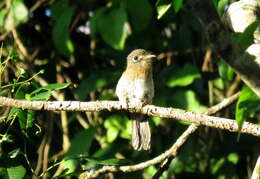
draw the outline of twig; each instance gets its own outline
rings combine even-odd
[[[12,33],[16,43],[17,43],[18,47],[22,54],[22,59],[27,58],[25,57],[29,57],[28,52],[26,48],[23,44],[19,37],[17,32],[15,28],[12,30]]]
[[[217,112],[221,110],[225,107],[229,105],[235,101],[236,100],[237,100],[240,94],[239,92],[228,98],[223,100],[223,101],[218,104],[207,109],[203,114],[211,115],[216,113]],[[170,156],[169,156],[160,167],[153,177],[153,179],[156,179],[160,177],[164,171],[166,171],[170,165],[172,160],[174,159],[174,155]],[[193,123],[190,127],[195,128],[197,128],[193,130],[195,131],[198,127],[198,126],[194,124]]]
[[[195,131],[196,129],[197,128],[193,126],[195,125],[190,125],[187,130],[183,133],[171,147],[171,148],[166,151],[160,155],[152,159],[145,162],[140,163],[135,165],[123,166],[105,166],[98,170],[94,172],[86,172],[81,174],[79,178],[81,179],[90,178],[95,178],[101,174],[108,172],[114,172],[118,171],[127,172],[131,172],[141,170],[149,166],[154,165],[161,162],[167,158],[167,157],[172,155],[176,155],[177,153],[178,148],[183,145],[184,142],[188,139],[189,135]]]
[[[45,171],[47,171],[48,167],[49,159],[50,145],[52,140],[53,134],[53,127],[54,119],[53,121],[54,116],[52,113],[50,116],[50,121],[48,123],[46,130],[47,136],[46,140],[46,144],[44,145],[43,154],[43,167],[42,165],[44,175],[41,177],[44,179],[48,178],[47,177]]]
[[[108,111],[117,110],[127,110],[131,112],[136,112],[149,115],[150,116],[156,116],[164,118],[172,118],[176,120],[180,120],[196,124],[220,129],[225,130],[232,132],[238,132],[250,134],[256,136],[260,136],[260,125],[255,124],[247,122],[244,122],[240,131],[238,125],[235,120],[225,118],[210,116],[203,114],[192,112],[186,111],[181,109],[161,107],[156,106],[152,105],[147,105],[141,108],[136,107],[130,105],[129,109],[125,106],[123,106],[120,102],[116,101],[100,101],[90,102],[68,101],[35,101],[17,100],[10,98],[4,97],[0,97],[0,104],[4,106],[14,107],[18,108],[27,109],[39,110],[58,111],[84,111],[95,112],[105,110],[110,110]]]

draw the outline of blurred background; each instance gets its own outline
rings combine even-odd
[[[194,9],[182,0],[169,1],[165,0],[109,0],[105,1],[87,0],[37,0],[1,0],[0,5],[0,57],[1,61],[0,70],[0,95],[17,99],[38,100],[77,100],[81,101],[116,100],[115,89],[117,82],[126,66],[126,57],[133,49],[143,48],[157,55],[157,60],[154,64],[155,95],[153,105],[179,108],[196,112],[202,112],[242,89],[243,83],[230,66],[214,52],[211,45],[206,39],[201,25]],[[78,112],[55,112],[24,110],[13,108],[1,107],[0,132],[0,176],[4,178],[30,178],[38,176],[45,178],[50,178],[54,176],[72,178],[77,176],[84,170],[95,170],[104,165],[113,165],[134,164],[151,159],[167,150],[190,124],[179,121],[150,117],[150,124],[152,131],[152,151],[134,151],[130,146],[131,134],[131,123],[128,119],[126,113],[117,111],[88,113]],[[168,169],[162,174],[160,178],[176,178],[180,179],[191,178],[245,179],[250,177],[259,152],[259,139],[253,136],[237,134],[201,126],[181,148],[177,157],[173,159]],[[151,178],[156,172],[159,166],[155,165],[138,172],[106,174],[100,178]],[[223,13],[228,4],[228,0],[212,0],[212,4],[220,17]],[[214,115],[235,119],[236,103]],[[255,121],[259,114],[253,110],[248,113],[247,117],[249,121]]]

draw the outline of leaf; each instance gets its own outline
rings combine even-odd
[[[8,167],[7,170],[8,175],[9,179],[23,179],[26,173],[26,169],[21,165],[16,165],[14,166]]]
[[[30,93],[30,100],[47,100],[49,99],[51,95],[51,91],[56,90],[58,90],[63,89],[69,86],[71,84],[69,83],[56,83],[54,84],[50,84],[46,86],[41,87],[37,89]]]
[[[224,83],[222,79],[221,78],[217,78],[213,80],[213,85],[217,88],[221,90],[225,89],[224,88]]]
[[[101,89],[111,83],[114,78],[115,77],[113,71],[111,74],[111,70],[98,70],[94,72],[92,72],[89,76],[84,78],[81,82],[79,86],[76,90],[76,93],[79,98],[79,100],[84,100],[90,92],[92,92],[98,89]]]
[[[183,0],[173,0],[172,3],[172,5],[175,11],[175,13],[178,13],[182,6],[183,2]]]
[[[106,132],[106,136],[107,142],[112,143],[117,137],[119,133],[119,129],[118,129],[114,127],[109,127],[111,128],[108,128]]]
[[[125,117],[118,115],[113,115],[106,119],[104,126],[107,130],[106,135],[107,141],[111,143],[116,139],[120,132],[122,134],[121,137],[128,139],[130,139],[131,135],[130,134],[131,125],[129,119],[128,121]]]
[[[179,68],[174,71],[169,80],[167,80],[166,85],[169,87],[183,86],[187,86],[191,84],[195,79],[200,78],[200,74],[196,67],[193,65],[188,63],[182,68],[181,69]]]
[[[121,8],[114,9],[109,12],[104,12],[106,11],[101,12],[95,19],[96,19],[97,27],[98,32],[100,33],[105,42],[115,49],[118,50],[123,50],[124,48],[126,38],[127,34],[126,30],[127,16],[127,15],[124,8],[120,7]]]
[[[11,30],[20,24],[26,22],[28,19],[28,10],[24,4],[22,0],[14,0],[12,1],[12,5],[8,10],[7,8],[3,8],[0,12],[0,27],[6,29],[4,30],[9,31]]]
[[[43,92],[35,95],[31,97],[30,96],[30,100],[48,100],[49,99],[51,95],[51,91],[45,91],[47,92]]]
[[[157,14],[157,19],[161,19],[164,14],[168,11],[172,4],[172,1],[166,0],[158,0],[156,3],[156,8],[157,12],[158,16]]]
[[[70,84],[71,83],[57,83],[53,84],[50,84],[46,86],[41,87],[37,89],[30,93],[30,95],[33,95],[40,92],[40,91],[45,90],[49,91],[50,89],[50,91],[63,89],[68,87]]]
[[[222,15],[224,11],[224,8],[227,4],[228,6],[229,1],[227,0],[219,0],[217,6],[217,10],[219,15]]]
[[[75,172],[79,165],[79,161],[75,159],[70,158],[66,158],[66,156],[62,163],[62,168],[63,166],[64,171],[62,176],[65,176],[70,174],[74,172]],[[61,177],[60,175],[59,177]]]
[[[224,164],[225,162],[225,158],[221,158],[219,159],[211,159],[210,162],[211,163],[210,166],[211,168],[210,169],[212,174],[216,174],[219,170]]]
[[[26,130],[32,127],[33,126],[33,122],[34,122],[36,118],[35,117],[36,111],[32,110],[27,110],[27,114],[26,125]]]
[[[239,159],[239,155],[236,153],[230,153],[228,156],[228,161],[229,161],[235,165],[237,164]]]
[[[252,43],[253,45],[254,39],[253,35],[256,30],[260,25],[260,20],[257,20],[251,24],[245,29],[243,33],[238,35],[239,36],[234,36],[237,38],[235,38],[239,45],[243,47],[244,49],[248,48]]]
[[[52,36],[54,41],[54,44],[57,49],[61,54],[66,56],[69,57],[74,53],[74,46],[69,36],[69,29],[70,23],[72,19],[73,14],[75,9],[71,7],[69,7],[68,0],[60,0],[53,4],[52,8],[51,8],[53,12],[53,18],[55,21],[54,27],[52,32]]]
[[[128,165],[133,163],[129,160],[125,159],[109,158],[111,159],[101,159],[90,157],[86,157],[85,159],[90,162],[95,163],[93,164],[106,165],[114,166],[121,165]]]
[[[206,110],[206,107],[200,104],[200,102],[196,99],[196,95],[194,91],[190,90],[180,90],[182,91],[178,91],[172,96],[171,97],[171,104],[175,105],[173,106],[175,107],[185,109],[189,111],[200,112],[204,112],[202,111]]]
[[[129,0],[124,2],[126,2],[126,7],[128,14],[130,17],[131,23],[133,26],[134,30],[138,32],[144,30],[148,25],[151,21],[152,15],[152,8],[148,0]]]
[[[243,123],[249,116],[253,116],[255,113],[255,112],[260,110],[260,99],[249,87],[245,86],[242,89],[241,94],[238,101],[236,105],[236,112],[235,116],[237,124],[241,127]]]
[[[87,154],[89,151],[89,149],[93,140],[96,130],[94,127],[89,127],[89,128],[78,133],[76,135],[73,139],[71,143],[71,145],[68,152],[66,156],[72,155]]]
[[[218,66],[218,69],[220,77],[222,77],[224,79],[229,80],[229,81],[233,79],[234,72],[233,68],[226,63],[222,58]]]
[[[21,151],[20,148],[17,148],[13,150],[8,153],[9,158],[15,158],[19,155],[17,154],[20,154]]]

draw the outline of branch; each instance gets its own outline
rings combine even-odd
[[[147,105],[142,108],[139,108],[135,106],[130,106],[128,108],[117,101],[100,101],[90,102],[68,101],[37,101],[17,100],[10,98],[4,97],[0,97],[0,104],[4,106],[26,109],[38,110],[59,111],[84,111],[93,112],[105,110],[111,111],[114,110],[128,110],[131,112],[136,112],[149,115],[150,116],[155,116],[165,118],[174,118],[174,119],[196,124],[230,131],[231,132],[239,132],[249,134],[256,136],[260,136],[260,125],[255,124],[247,122],[244,122],[240,131],[238,125],[235,120],[225,118],[210,116],[203,114],[197,113],[169,107],[169,108],[164,107],[160,107],[152,105]]]
[[[92,171],[84,173],[81,174],[79,178],[81,179],[90,178],[95,178],[99,176],[101,174],[108,172],[115,172],[119,171],[126,172],[131,172],[141,170],[149,166],[151,166],[161,162],[167,158],[172,155],[176,157],[177,151],[184,143],[188,138],[197,128],[192,125],[190,125],[186,131],[179,137],[172,147],[165,152],[158,156],[152,159],[145,162],[140,163],[135,165],[123,166],[104,166],[100,169],[94,172]]]
[[[149,166],[165,161],[163,166],[162,167],[157,173],[157,175],[153,178],[158,178],[165,168],[168,163],[169,165],[174,156],[176,156],[179,149],[187,140],[189,136],[197,130],[198,126],[199,125],[193,124],[186,129],[186,130],[167,151],[156,157],[148,161],[140,163],[135,165],[125,166],[103,166],[101,169],[97,170],[93,173],[92,171],[90,172],[85,172],[81,174],[79,178],[81,179],[90,178],[95,178],[104,173],[109,172],[118,172],[116,171],[130,172],[134,171],[141,170]],[[232,103],[239,97],[239,93],[236,94],[224,100],[220,103],[208,109],[203,113],[207,114],[211,114],[215,113],[220,110]]]
[[[253,173],[251,177],[251,179],[259,179],[260,177],[260,155],[259,155],[257,160],[256,163],[255,167],[253,171]]]

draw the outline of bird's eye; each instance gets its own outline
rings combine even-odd
[[[134,56],[133,61],[136,62],[138,61],[138,56]]]

